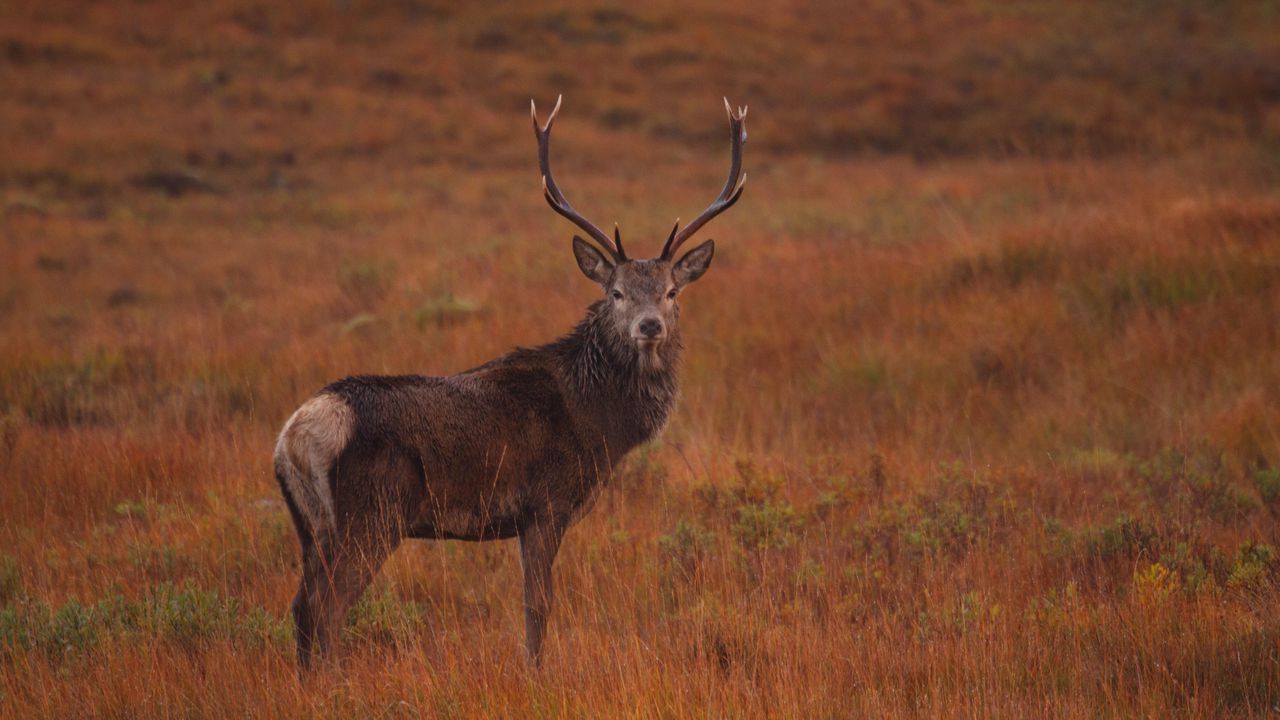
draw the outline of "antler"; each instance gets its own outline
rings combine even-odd
[[[578,226],[590,236],[618,262],[627,260],[623,249],[619,231],[615,223],[614,240],[610,239],[604,232],[576,211],[572,207],[559,188],[552,175],[549,158],[549,142],[551,127],[561,107],[562,95],[558,99],[545,124],[540,126],[537,116],[535,103],[531,99],[531,113],[539,147],[539,160],[545,198],[552,209]]]
[[[712,204],[681,231],[678,220],[663,248],[661,259],[670,259],[679,248],[683,244],[707,222],[733,205],[740,197],[744,189],[746,178],[744,173],[740,178],[742,149],[747,137],[745,129],[745,119],[748,107],[743,106],[735,112],[725,97],[725,106],[731,126],[731,160],[728,178],[722,191]]]

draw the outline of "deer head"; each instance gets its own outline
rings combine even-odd
[[[721,192],[708,208],[682,229],[678,219],[659,256],[645,261],[627,258],[616,223],[612,239],[572,207],[553,178],[549,160],[549,143],[551,127],[561,107],[561,96],[544,125],[539,123],[535,105],[531,100],[531,112],[539,147],[539,159],[545,198],[553,210],[570,220],[598,244],[598,248],[577,235],[573,236],[573,253],[583,274],[600,285],[606,294],[601,307],[622,344],[634,347],[641,357],[656,362],[662,345],[675,335],[679,316],[677,298],[684,288],[701,277],[708,269],[714,254],[714,240],[707,240],[675,260],[677,250],[707,222],[736,203],[743,191],[746,177],[741,171],[742,148],[746,140],[745,124],[746,106],[735,111],[725,99],[731,132],[731,158],[728,178]]]

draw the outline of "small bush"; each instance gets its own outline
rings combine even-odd
[[[1181,507],[1185,513],[1197,515],[1202,513],[1219,522],[1226,523],[1236,520],[1257,507],[1257,501],[1235,485],[1229,477],[1225,460],[1220,453],[1207,449],[1188,450],[1172,449],[1135,463],[1134,470],[1137,477],[1144,484],[1153,500],[1162,507]]]
[[[680,575],[686,578],[693,576],[703,558],[713,545],[714,535],[709,531],[694,522],[681,519],[670,533],[660,537],[658,541],[659,553],[667,565],[677,570]]]
[[[914,521],[908,529],[908,542],[930,552],[942,551],[954,556],[959,556],[984,539],[1002,536],[1011,528],[1018,514],[1017,505],[1004,489],[997,489],[987,482],[964,478],[965,469],[958,465],[943,469],[944,475],[940,478],[941,486],[936,492],[917,496],[915,502]]]
[[[953,631],[963,634],[987,624],[995,622],[1003,612],[1003,606],[993,602],[984,594],[977,591],[970,591],[963,594],[952,609],[947,619],[950,627]]]
[[[421,635],[425,625],[426,609],[417,602],[401,600],[389,585],[377,582],[361,598],[351,610],[350,622],[345,629],[348,634],[363,641],[389,647],[402,647],[415,641]]]
[[[1257,468],[1253,474],[1254,484],[1263,502],[1273,513],[1280,510],[1280,468]]]
[[[88,605],[73,597],[57,608],[44,603],[9,605],[0,610],[0,652],[10,653],[39,649],[53,659],[62,660],[91,650],[108,639],[121,640],[146,637],[177,643],[192,650],[207,642],[221,640],[259,645],[288,643],[288,624],[260,608],[243,609],[238,599],[221,596],[217,591],[201,589],[190,581],[181,586],[165,583],[153,587],[139,600],[130,600],[116,594]]]
[[[737,465],[739,483],[730,488],[732,525],[731,530],[733,537],[743,549],[750,551],[788,548],[794,544],[802,525],[800,514],[795,509],[781,494],[783,478],[778,475],[762,472],[749,463],[741,462]]]
[[[1136,595],[1141,603],[1151,605],[1163,604],[1178,590],[1183,586],[1177,573],[1171,570],[1160,562],[1149,564],[1145,569],[1136,570],[1134,574],[1134,590]]]
[[[51,615],[39,627],[35,637],[37,644],[52,656],[63,656],[85,651],[95,646],[105,634],[105,626],[110,619],[96,612],[94,607],[84,605],[73,597]]]
[[[0,654],[6,654],[13,651],[30,647],[33,642],[28,625],[20,613],[19,608],[11,605],[0,608]]]
[[[216,639],[229,639],[235,635],[239,604],[235,598],[223,598],[215,591],[202,589],[189,582],[180,587],[167,583],[157,586],[145,602],[145,619],[151,630],[161,636],[175,641],[185,646],[195,646],[204,641]]]
[[[1221,566],[1220,552],[1214,547],[1208,554],[1195,554],[1187,543],[1179,542],[1172,552],[1162,555],[1159,563],[1182,578],[1182,586],[1187,593],[1194,593],[1202,589],[1215,587],[1219,578],[1215,578],[1215,567]]]
[[[1080,586],[1074,581],[1068,581],[1060,590],[1056,587],[1052,587],[1040,596],[1031,598],[1024,612],[1025,616],[1032,624],[1063,628],[1069,624],[1072,610],[1080,605]]]
[[[775,503],[768,503],[760,505],[742,505],[737,512],[737,517],[732,527],[733,536],[743,548],[750,550],[785,549],[792,546],[796,540],[800,525],[800,519],[794,508],[785,501]]]
[[[1227,586],[1232,589],[1245,592],[1254,592],[1262,589],[1272,582],[1276,565],[1276,551],[1271,545],[1246,543],[1237,550],[1234,563],[1227,580]]]
[[[1155,528],[1146,521],[1134,518],[1126,514],[1121,514],[1110,524],[1099,528],[1086,530],[1083,534],[1083,542],[1085,553],[1089,556],[1104,560],[1150,556],[1157,544],[1159,536]]]
[[[8,554],[0,555],[0,602],[6,602],[19,596],[22,591],[22,580],[20,567],[16,559]]]

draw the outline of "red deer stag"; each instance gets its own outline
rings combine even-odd
[[[708,271],[715,244],[709,239],[676,259],[676,252],[707,222],[734,204],[742,194],[745,175],[740,175],[746,107],[735,111],[725,102],[731,127],[730,170],[721,194],[696,219],[681,229],[678,220],[657,259],[628,259],[616,227],[612,238],[572,208],[552,175],[549,152],[550,130],[560,108],[560,100],[543,126],[532,106],[544,195],[551,207],[587,233],[599,248],[574,235],[573,250],[579,269],[605,291],[570,333],[544,346],[518,349],[475,368],[450,376],[353,376],[331,384],[305,402],[283,426],[274,454],[274,469],[302,545],[302,579],[292,608],[300,667],[309,668],[314,652],[324,659],[331,652],[348,608],[364,591],[384,561],[405,538],[482,541],[519,537],[523,572],[527,654],[537,663],[552,602],[552,565],[564,533],[589,510],[612,469],[629,450],[659,434],[671,413],[677,396],[677,363],[680,350],[678,293]]]

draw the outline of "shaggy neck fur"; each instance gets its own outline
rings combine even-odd
[[[619,336],[605,310],[603,299],[590,306],[587,315],[569,334],[545,347],[557,359],[573,401],[606,443],[612,465],[632,448],[660,433],[674,407],[678,389],[677,373],[681,344],[678,329],[672,328],[667,340],[650,352],[642,352],[631,339]]]

